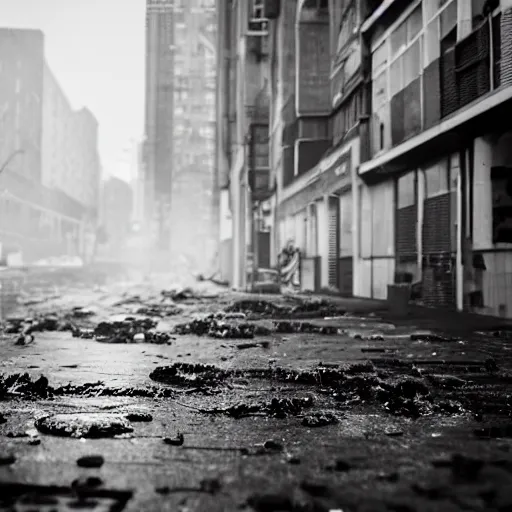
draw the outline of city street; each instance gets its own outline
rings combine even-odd
[[[176,287],[171,278],[156,276],[149,280],[105,285],[64,287],[23,295],[25,304],[3,324],[0,351],[0,510],[152,510],[359,511],[510,510],[512,506],[512,402],[510,384],[512,377],[512,334],[494,320],[418,310],[405,319],[391,319],[383,302],[315,296],[259,296],[236,293],[206,282],[193,284],[191,289]]]

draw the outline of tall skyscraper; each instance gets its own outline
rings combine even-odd
[[[216,238],[214,231],[215,205],[214,197],[215,147],[216,27],[215,0],[147,0],[146,59],[146,120],[145,161],[146,215],[155,221],[161,245],[196,260],[198,265],[200,259],[211,255],[213,242]]]

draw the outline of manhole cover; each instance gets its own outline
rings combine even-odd
[[[41,486],[22,484],[4,483],[0,482],[0,512],[68,512],[80,510],[87,510],[91,512],[121,512],[133,494],[128,491],[117,491],[102,489],[93,489],[82,491],[79,499],[70,487]]]

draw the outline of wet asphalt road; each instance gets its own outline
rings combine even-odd
[[[436,320],[391,321],[378,302],[343,299],[260,297],[237,294],[203,284],[195,286],[194,295],[173,297],[171,284],[161,277],[142,284],[126,283],[105,288],[68,288],[50,298],[33,294],[16,315],[20,320],[6,323],[0,341],[0,504],[0,510],[121,510],[142,511],[265,510],[318,511],[508,510],[512,509],[512,420],[510,345],[507,332],[438,332]],[[208,320],[212,335],[179,334],[194,318],[231,309],[227,319]],[[47,319],[51,315],[62,331],[28,328],[24,318]],[[239,330],[229,327],[249,323],[257,334],[247,339],[225,336]],[[89,332],[103,322],[121,321],[133,318],[111,331]],[[156,331],[170,337],[164,344],[148,343]],[[140,321],[150,317],[158,324],[150,330],[140,326]],[[264,303],[277,304],[278,309],[260,311]],[[42,488],[14,487],[14,483],[36,485]],[[80,458],[100,455],[103,460],[85,459]],[[29,378],[11,376],[28,372]]]

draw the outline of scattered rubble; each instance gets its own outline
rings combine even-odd
[[[286,311],[286,308],[277,305],[271,302],[263,300],[256,300],[258,299],[250,300],[246,299],[233,302],[232,304],[224,309],[224,313],[242,313],[246,316],[254,315],[265,316],[274,316],[282,314]]]
[[[162,297],[176,301],[181,301],[194,298],[198,298],[195,292],[189,287],[179,288],[172,290],[162,290],[161,293]]]
[[[320,427],[337,424],[339,420],[337,416],[331,412],[325,412],[322,411],[310,413],[305,416],[302,421],[302,425],[309,427]]]
[[[184,443],[184,438],[183,434],[179,433],[173,438],[167,437],[163,439],[164,443],[169,445],[176,446],[182,446]]]
[[[59,414],[51,415],[40,418],[35,421],[35,427],[41,432],[47,434],[64,437],[83,438],[96,438],[113,437],[117,435],[133,432],[133,428],[127,419],[119,415],[104,413],[90,413],[86,414]]]
[[[93,330],[89,329],[75,329],[72,336],[87,339],[94,339],[99,342],[116,344],[143,342],[157,344],[170,344],[172,338],[167,332],[159,332],[155,330],[158,322],[150,318],[137,319],[132,317],[127,317],[124,321],[105,322],[100,322]]]
[[[173,329],[173,334],[188,335],[193,334],[199,336],[209,335],[209,337],[223,339],[252,339],[256,335],[265,335],[271,332],[264,327],[248,323],[229,323],[218,319],[213,314],[203,318],[195,319],[190,322],[176,325]]]
[[[274,324],[276,332],[281,334],[304,333],[310,333],[326,335],[335,335],[340,333],[340,330],[335,326],[323,325],[316,325],[308,322],[280,321],[276,321]]]
[[[236,349],[242,350],[252,348],[257,348],[262,347],[260,348],[268,349],[270,346],[270,342],[266,341],[262,341],[264,342],[252,343],[241,343],[236,345]]]
[[[139,308],[136,312],[137,315],[141,315],[149,317],[158,317],[162,318],[167,317],[174,316],[182,313],[182,309],[172,304],[164,304],[158,304],[146,305],[143,307]]]
[[[152,380],[163,383],[178,386],[182,386],[198,388],[203,387],[213,387],[217,386],[224,381],[230,375],[229,371],[220,369],[214,366],[210,365],[186,363],[176,363],[169,366],[160,366],[151,372],[149,376]]]
[[[41,376],[36,380],[33,381],[28,373],[21,374],[17,373],[6,376],[0,375],[0,399],[11,397],[38,398],[47,398],[49,395],[50,389],[48,385],[48,380],[45,376]]]
[[[70,315],[72,317],[81,319],[86,318],[87,318],[94,315],[94,313],[92,310],[82,307],[74,307],[71,312]]]
[[[263,401],[251,403],[246,403],[242,402],[225,408],[219,408],[201,411],[210,414],[223,414],[231,417],[237,419],[255,415],[261,415],[278,418],[285,418],[289,416],[296,416],[302,413],[304,409],[312,407],[314,403],[312,397],[306,397],[282,398],[274,398],[269,401]]]
[[[127,413],[125,417],[131,422],[151,422],[153,419],[152,415],[149,413],[141,411],[135,411]]]

